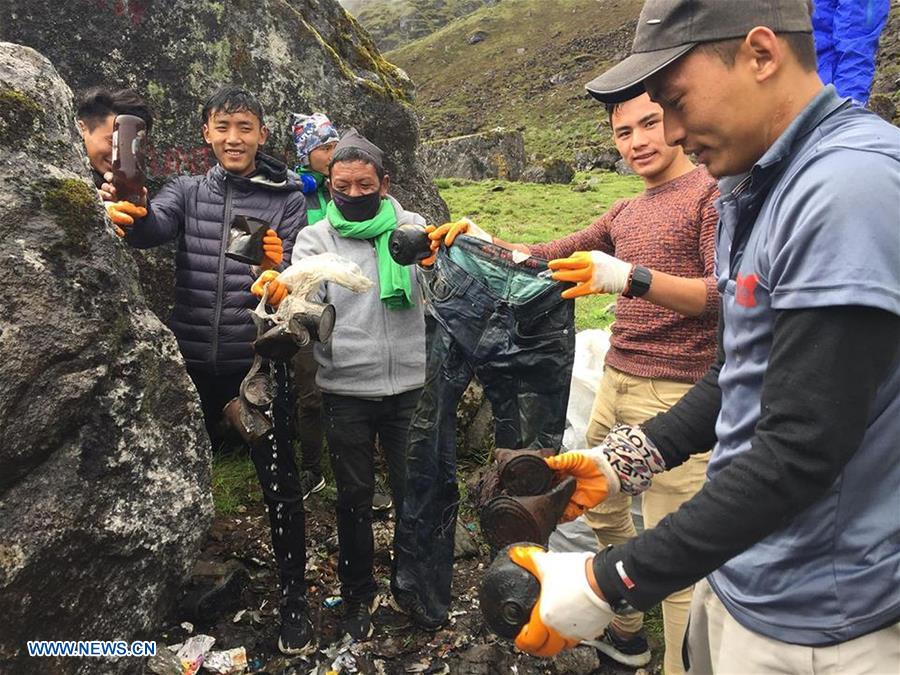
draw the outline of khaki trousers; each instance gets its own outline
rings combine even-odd
[[[691,620],[688,634],[689,672],[693,675],[816,675],[844,673],[856,675],[895,675],[900,672],[900,623],[843,643],[826,647],[812,647],[785,643],[756,633],[739,624],[730,614],[715,594],[706,579],[696,583],[690,613]]]
[[[670,380],[644,378],[628,375],[607,365],[596,396],[586,436],[590,447],[599,445],[615,423],[639,424],[673,406],[693,385]],[[709,452],[693,456],[681,466],[654,477],[651,488],[642,494],[642,510],[645,529],[649,529],[692,497],[704,483]],[[622,544],[637,534],[631,515],[631,496],[618,493],[585,514],[585,519],[593,529],[601,546]],[[666,675],[683,675],[681,651],[691,600],[692,586],[669,596],[662,603],[666,647],[664,667]],[[616,615],[612,625],[623,632],[637,632],[643,626],[643,613]]]

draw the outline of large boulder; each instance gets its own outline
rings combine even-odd
[[[560,158],[549,158],[540,160],[529,166],[522,174],[520,180],[524,182],[547,184],[569,184],[573,180],[575,173],[574,167],[567,161]]]
[[[153,129],[149,169],[157,184],[173,173],[203,173],[215,158],[202,139],[200,111],[206,98],[219,86],[229,82],[243,85],[258,95],[266,111],[266,121],[272,133],[267,151],[293,165],[297,162],[288,126],[289,112],[325,111],[339,127],[354,126],[384,150],[394,194],[407,208],[422,213],[429,222],[445,222],[450,214],[415,154],[420,133],[412,106],[413,84],[403,71],[384,60],[368,35],[335,0],[234,0],[226,3],[207,0],[72,0],[63,6],[56,0],[4,0],[0,5],[0,39],[34,47],[50,59],[75,92],[93,85],[131,86],[144,95],[152,105],[158,120]],[[165,315],[158,289],[172,289],[171,280],[149,270],[147,276],[155,307]]]
[[[524,169],[526,161],[523,134],[519,131],[499,128],[491,131],[426,142],[421,147],[422,160],[433,175],[438,178],[459,178],[473,180],[498,179],[514,181],[519,179]]]
[[[136,672],[133,658],[112,662],[95,658],[30,659],[24,653],[27,640],[133,639],[150,637],[174,602],[198,552],[212,518],[209,449],[196,394],[186,374],[174,337],[147,307],[128,248],[112,232],[89,177],[87,161],[73,123],[72,93],[47,59],[28,47],[0,42],[0,295],[5,303],[0,323],[0,672],[105,673]]]

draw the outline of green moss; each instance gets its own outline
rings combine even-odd
[[[36,101],[26,94],[12,88],[0,89],[0,145],[9,145],[18,144],[25,135],[34,129],[35,123],[43,116],[43,109]]]
[[[149,99],[154,103],[159,104],[165,101],[166,97],[166,90],[164,86],[154,81],[149,81],[146,86],[146,91]]]
[[[331,58],[342,74],[348,81],[361,85],[374,92],[408,105],[412,104],[412,83],[402,75],[398,68],[381,57],[375,45],[352,16],[344,12],[343,21],[336,26],[341,42],[353,51],[350,58],[350,63],[329,44],[313,25],[309,23],[298,9],[286,3],[285,6],[314,38]],[[379,82],[372,81],[357,75],[349,65],[356,65],[375,74]]]
[[[96,225],[98,214],[97,194],[87,183],[77,179],[48,180],[43,197],[43,206],[53,216],[65,235],[65,245],[77,251],[85,251],[89,234]]]

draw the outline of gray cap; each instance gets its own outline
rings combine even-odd
[[[335,155],[342,149],[348,147],[354,147],[362,150],[371,156],[379,168],[384,168],[383,161],[383,151],[377,146],[359,133],[355,128],[351,127],[343,133],[335,148]]]
[[[808,0],[646,0],[640,15],[630,56],[586,85],[587,92],[605,103],[619,103],[633,98],[644,92],[644,80],[678,59],[699,43],[743,37],[756,26],[765,26],[777,33],[790,32],[812,32]]]

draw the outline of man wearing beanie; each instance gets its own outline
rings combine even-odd
[[[553,469],[578,481],[570,512],[586,510],[614,493],[639,494],[661,473],[714,446],[704,487],[677,511],[628,542],[595,554],[549,553],[532,546],[512,547],[509,557],[541,580],[540,599],[515,641],[524,651],[547,656],[600,633],[616,612],[632,607],[644,611],[677,589],[695,583],[685,651],[691,673],[900,673],[900,518],[898,514],[900,411],[900,250],[897,223],[900,188],[900,131],[822,84],[817,74],[808,0],[647,0],[637,24],[632,56],[586,85],[599,100],[614,104],[645,91],[663,107],[666,142],[692,153],[720,182],[716,267],[721,303],[718,358],[710,370],[675,406],[641,425],[617,425],[600,446],[547,459]]]
[[[396,264],[389,254],[388,239],[398,224],[426,225],[421,215],[407,211],[388,193],[390,179],[385,170],[382,150],[351,128],[341,137],[330,163],[330,201],[323,219],[301,231],[294,248],[294,258],[332,252],[358,264],[366,276],[376,282],[373,289],[360,295],[335,284],[323,283],[318,300],[335,305],[337,320],[329,344],[316,343],[317,383],[323,394],[323,420],[337,486],[337,512],[339,547],[338,571],[345,613],[342,629],[355,640],[366,640],[373,632],[371,617],[377,592],[373,569],[372,503],[375,484],[374,458],[377,440],[385,453],[392,496],[397,512],[401,510],[405,488],[405,457],[409,425],[425,380],[425,328],[422,295],[414,269]]]

